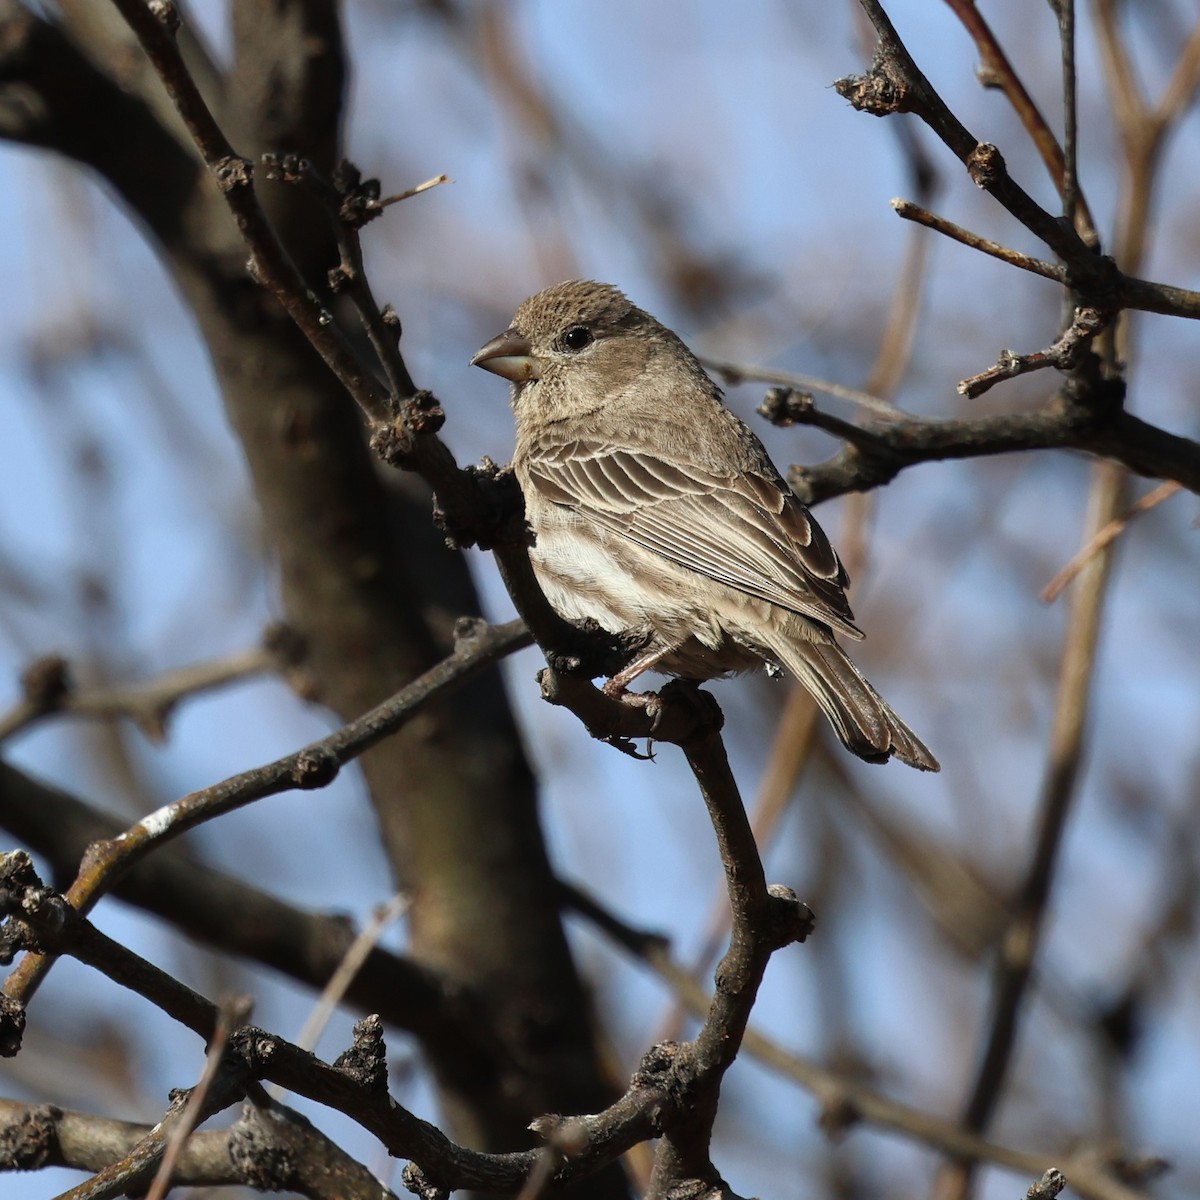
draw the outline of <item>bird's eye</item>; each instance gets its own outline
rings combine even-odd
[[[593,339],[591,331],[585,326],[580,325],[569,328],[562,336],[562,343],[565,348],[572,351],[578,351],[590,344]]]

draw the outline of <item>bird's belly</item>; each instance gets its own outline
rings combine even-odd
[[[674,650],[662,660],[662,671],[701,680],[762,665],[762,656],[737,635],[739,624],[734,611],[743,598],[731,606],[729,589],[620,537],[573,523],[539,528],[530,558],[549,604],[566,620],[594,619],[603,629],[616,634],[637,631],[650,632],[656,645]]]
[[[544,529],[539,531],[530,555],[535,572],[550,604],[563,617],[570,620],[592,619],[609,632],[620,633],[635,629],[654,628],[676,606],[669,603],[653,577],[638,569],[639,564],[630,562],[628,553],[591,534],[590,530],[569,528],[560,530]]]

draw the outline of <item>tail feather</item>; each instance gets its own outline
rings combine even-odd
[[[928,749],[862,675],[836,642],[794,639],[774,647],[782,662],[809,690],[828,718],[842,743],[854,754],[869,762],[884,762],[892,756],[920,770],[939,771],[940,765]]]

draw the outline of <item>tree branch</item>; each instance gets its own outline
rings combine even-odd
[[[142,819],[117,838],[93,844],[66,899],[80,914],[88,912],[121,875],[155,849],[197,825],[261,798],[297,788],[306,789],[325,787],[337,776],[341,766],[408,722],[428,704],[454,690],[505,655],[529,643],[529,636],[520,621],[492,628],[481,622],[466,622],[454,654],[382,704],[323,739],[278,760],[190,794]],[[27,1004],[49,965],[47,958],[31,954],[6,981],[4,991],[9,998]]]
[[[899,414],[887,421],[858,427],[854,443],[844,446],[832,459],[812,467],[794,466],[788,475],[792,488],[804,503],[811,505],[848,492],[868,490],[891,482],[902,470],[925,462],[980,457],[1026,450],[1062,449],[1088,453],[1118,462],[1136,473],[1153,479],[1171,479],[1200,494],[1200,444],[1149,424],[1120,408],[1104,413],[1081,407],[1063,392],[1044,408],[1030,413],[999,414],[967,419],[928,419]],[[792,414],[799,423],[820,425],[820,418]]]

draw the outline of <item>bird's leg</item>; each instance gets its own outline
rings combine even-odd
[[[630,684],[643,673],[654,668],[661,660],[675,651],[677,647],[667,644],[652,649],[635,659],[603,684],[602,691],[611,698],[620,698],[626,693]]]

